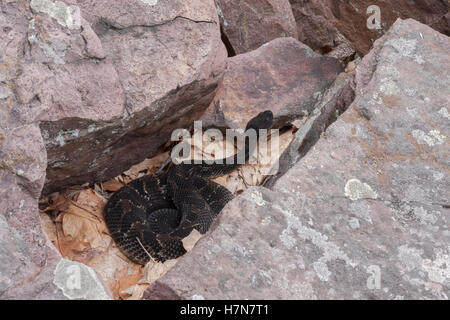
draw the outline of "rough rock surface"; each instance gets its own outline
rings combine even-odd
[[[70,1],[34,0],[29,2],[1,1],[0,27],[3,32],[0,36],[0,120],[2,127],[11,130],[16,126],[39,122],[48,155],[48,164],[44,194],[70,185],[105,180],[151,155],[168,140],[173,129],[187,126],[208,107],[219,77],[225,66],[226,50],[220,39],[220,28],[213,0],[188,2],[176,0],[162,2],[152,1],[130,0],[116,4],[109,1]],[[140,148],[141,153],[129,152]]]
[[[166,142],[174,128],[187,126],[207,108],[213,97],[218,78],[225,67],[226,51],[220,40],[220,29],[214,1],[157,1],[131,0],[117,4],[107,1],[59,1],[47,0],[13,1],[0,1],[0,299],[110,298],[111,294],[101,284],[92,269],[65,261],[44,235],[38,213],[38,201],[42,190],[47,193],[68,185],[104,180],[121,172],[132,164],[154,153],[160,145]],[[81,276],[80,290],[67,272],[78,268]]]
[[[38,214],[37,203],[44,181],[46,162],[46,154],[38,125],[29,125],[15,128],[12,132],[7,132],[1,127],[0,132],[0,262],[0,297],[10,296],[12,291],[17,291],[17,284],[24,283],[29,284],[28,278],[38,278],[41,274],[45,274],[47,264],[51,265],[54,254],[46,244],[46,240],[41,228]],[[42,289],[37,286],[36,295]]]
[[[331,85],[343,68],[337,59],[323,56],[313,52],[310,48],[293,38],[277,38],[250,52],[229,58],[225,72],[213,101],[203,117],[206,126],[213,125],[217,127],[244,128],[247,121],[259,112],[269,109],[274,112],[274,127],[278,127],[286,124],[290,121],[307,116],[312,110],[315,103],[323,92]]]
[[[229,44],[229,54],[233,55],[247,52],[256,49],[265,43],[276,38],[283,37],[290,37],[297,38],[297,28],[290,4],[288,0],[254,0],[246,1],[224,0],[216,0],[217,11],[220,19],[222,30]]]
[[[304,157],[276,182],[272,190],[260,187],[250,189],[226,206],[213,230],[169,272],[150,287],[144,296],[148,299],[169,298],[198,299],[236,298],[335,299],[339,298],[358,299],[448,299],[450,295],[449,173],[450,121],[449,115],[450,77],[441,70],[450,70],[450,39],[427,26],[409,19],[398,20],[387,34],[376,42],[373,50],[363,60],[356,70],[356,99],[345,113],[327,129],[326,133]]]
[[[82,294],[74,297],[65,292],[67,286],[66,282],[54,282],[55,278],[68,279],[66,268],[60,266],[61,256],[47,238],[42,229],[38,211],[38,201],[45,179],[46,159],[46,152],[39,128],[37,124],[30,124],[7,131],[0,129],[0,293],[0,299],[65,299],[69,297],[76,298],[108,298],[112,295],[101,285],[93,270],[90,277],[81,277],[82,285],[78,291]]]
[[[298,0],[290,0],[294,16],[297,23],[299,40],[308,45],[316,51],[328,46],[332,48],[343,44],[346,48],[348,43],[359,53],[364,55],[368,53],[372,46],[374,41],[384,34],[398,18],[412,18],[428,25],[445,34],[450,35],[450,23],[449,2],[445,0],[422,0],[410,1],[406,0],[392,1],[375,1],[371,0],[353,1],[315,0],[310,1]],[[372,18],[374,13],[369,7],[376,5],[380,10],[379,28],[372,28],[375,24]],[[368,28],[367,20],[370,20],[371,29]]]
[[[354,87],[354,72],[352,73],[342,73],[337,77],[335,81],[321,96],[312,111],[304,121],[297,125],[298,129],[289,145],[279,157],[277,172],[267,177],[263,184],[266,188],[271,188],[281,176],[285,174],[288,170],[302,158],[318,140],[329,125],[333,123],[348,107],[353,101],[355,96]]]

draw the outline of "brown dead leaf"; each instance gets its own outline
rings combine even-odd
[[[76,202],[73,204],[79,207],[88,212],[100,220],[103,220],[103,210],[105,205],[103,197],[95,192],[95,190],[91,189],[87,189],[79,192]]]
[[[56,247],[60,250],[62,256],[71,259],[69,260],[74,260],[84,262],[84,257],[80,258],[81,254],[87,252],[90,248],[89,243],[81,241],[77,239],[70,239],[65,237],[61,224],[57,222],[56,227],[56,233],[57,243]]]
[[[115,278],[118,282],[117,292],[119,298],[124,299],[129,297],[133,294],[126,290],[128,290],[136,284],[142,277],[142,267],[139,265],[135,265],[132,267],[128,266],[125,268],[116,271]]]
[[[174,259],[168,260],[163,263],[154,261],[152,260],[147,263],[143,270],[143,276],[138,283],[141,284],[150,284],[152,283],[161,277],[177,263],[180,258],[176,259]]]
[[[130,294],[131,292],[131,295],[126,299],[129,300],[141,300],[145,292],[148,287],[148,284],[137,284],[124,291]]]
[[[102,231],[106,231],[106,229],[102,223],[95,219],[93,219],[91,214],[75,206],[70,206],[68,211],[64,215],[62,221],[62,229],[65,237],[69,239],[76,239],[82,242],[90,243],[90,248],[105,251],[108,247],[111,239]]]
[[[118,178],[117,177],[112,179],[111,179],[101,184],[104,190],[114,192],[118,190],[124,186],[125,184],[124,182],[120,182]]]
[[[147,174],[152,173],[166,160],[168,156],[168,152],[167,152],[160,154],[152,158],[148,158],[141,162],[133,166],[129,169],[127,171],[123,172],[124,175],[134,179],[138,178],[140,173],[142,173]]]

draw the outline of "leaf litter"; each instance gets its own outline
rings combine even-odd
[[[110,289],[115,299],[137,300],[141,299],[147,287],[173,267],[180,258],[167,261],[162,263],[151,260],[147,265],[142,266],[131,261],[121,252],[109,234],[108,229],[103,218],[103,209],[109,198],[113,193],[129,182],[144,175],[155,173],[169,156],[169,152],[164,152],[135,165],[116,177],[104,182],[97,183],[92,186],[84,185],[71,187],[63,191],[42,198],[40,202],[40,215],[43,227],[50,240],[65,258],[83,263],[91,267],[95,270]],[[271,170],[276,169],[278,158],[291,142],[295,131],[295,126],[279,135],[277,148],[271,149],[275,144],[270,143],[259,147],[252,159],[258,158],[258,162],[244,165],[230,174],[214,179],[214,181],[226,187],[235,195],[239,194],[251,186],[260,185]],[[194,159],[220,159],[233,154],[236,150],[233,143],[213,139],[205,133],[200,133],[201,139],[187,139]],[[202,236],[196,229],[186,238],[182,241],[188,252]]]

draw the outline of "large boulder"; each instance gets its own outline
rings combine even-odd
[[[279,157],[277,170],[267,177],[264,182],[264,187],[271,188],[278,180],[282,176],[304,156],[319,139],[325,131],[329,125],[333,123],[349,106],[353,101],[355,97],[354,86],[354,72],[349,73],[341,73],[330,87],[322,93],[320,98],[314,107],[312,112],[302,121],[297,124],[298,128],[292,140],[288,146]]]
[[[254,0],[246,1],[224,0],[216,0],[217,11],[219,16],[225,42],[229,45],[228,48],[230,55],[239,54],[254,50],[273,39],[281,37],[290,37],[297,38],[297,28],[290,4],[288,0]]]
[[[213,1],[159,1],[129,0],[118,4],[107,1],[59,1],[48,0],[10,1],[0,1],[0,108],[0,298],[75,298],[107,298],[111,297],[92,269],[63,259],[43,233],[38,211],[38,201],[42,192],[49,193],[70,185],[104,180],[116,175],[133,164],[153,154],[168,140],[173,129],[188,126],[207,108],[214,95],[218,80],[225,67],[226,50],[220,39],[220,26]],[[72,280],[69,270],[81,275],[80,288],[68,285]]]
[[[209,105],[219,77],[225,66],[226,50],[220,39],[220,27],[213,0],[186,2],[174,0],[168,2],[129,0],[116,4],[106,1],[77,1],[75,6],[71,1],[34,0],[22,3],[9,1],[1,3],[0,24],[2,30],[0,50],[0,98],[2,102],[1,126],[9,129],[26,124],[39,122],[48,155],[47,175],[44,190],[46,194],[70,185],[105,180],[116,175],[132,165],[151,155],[168,140],[173,129],[190,125]]]
[[[297,25],[299,40],[317,50],[342,46],[346,47],[351,46],[360,54],[364,55],[368,53],[372,46],[374,41],[384,34],[398,18],[412,18],[429,25],[445,34],[450,35],[450,23],[449,2],[445,0],[428,0],[410,1],[406,0],[392,1],[375,1],[371,0],[351,1],[317,0],[308,1],[300,0],[290,0],[293,12]],[[377,23],[375,19],[379,8],[380,18]]]
[[[65,299],[70,298],[109,299],[111,295],[101,282],[93,270],[85,266],[74,266],[80,270],[80,288],[71,288],[69,279],[74,263],[64,260],[43,232],[38,212],[38,201],[44,183],[47,157],[43,140],[37,124],[29,124],[6,131],[1,127],[0,132],[0,299]]]
[[[398,20],[387,34],[376,42],[373,50],[363,60],[356,70],[356,98],[346,112],[332,124],[306,155],[275,182],[272,190],[262,187],[251,188],[226,206],[212,230],[171,271],[151,285],[145,295],[147,299],[169,298],[202,299],[448,299],[450,295],[449,208],[449,179],[450,121],[449,115],[450,75],[441,72],[450,68],[450,39],[420,22],[409,20]]]
[[[274,39],[253,51],[230,58],[216,94],[210,106],[203,116],[205,126],[237,128],[244,128],[247,121],[260,112],[269,109],[274,113],[274,127],[283,126],[296,119],[303,118],[310,113],[323,92],[331,85],[343,68],[337,59],[323,56],[314,52],[307,46],[292,37]]]

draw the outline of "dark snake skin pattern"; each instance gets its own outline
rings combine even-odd
[[[233,196],[228,189],[210,180],[216,177],[230,173],[242,165],[236,160],[243,156],[247,162],[256,145],[250,144],[247,137],[245,147],[235,155],[229,158],[223,159],[223,164],[212,163],[188,164],[182,163],[172,166],[167,173],[161,173],[143,176],[130,182],[112,195],[105,207],[105,220],[113,239],[128,258],[137,263],[144,265],[152,258],[161,262],[179,257],[186,252],[183,246],[182,239],[189,235],[194,228],[202,234],[206,233],[214,219]],[[273,120],[273,115],[271,111],[263,111],[247,123],[246,130],[255,129],[258,135],[259,129],[269,129]]]

